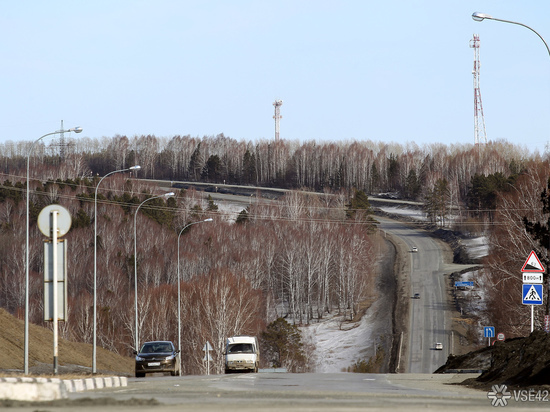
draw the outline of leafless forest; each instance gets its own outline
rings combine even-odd
[[[471,145],[437,145],[424,147],[370,142],[325,143],[280,141],[244,142],[221,136],[198,138],[180,135],[170,139],[145,136],[70,140],[61,154],[55,141],[37,145],[30,157],[30,228],[31,321],[42,325],[43,263],[43,237],[36,225],[36,217],[43,206],[57,202],[69,209],[74,221],[67,238],[69,245],[69,320],[61,324],[63,337],[91,343],[92,333],[94,222],[97,218],[98,266],[98,343],[105,348],[128,355],[134,348],[134,256],[137,260],[139,340],[168,339],[177,342],[177,235],[186,224],[212,217],[214,222],[194,225],[182,234],[180,255],[183,368],[187,374],[201,371],[204,342],[210,341],[215,349],[215,367],[221,372],[221,355],[224,338],[232,334],[258,333],[280,315],[298,324],[307,324],[334,312],[353,318],[366,295],[372,293],[375,284],[376,232],[362,214],[350,213],[354,193],[392,193],[398,197],[425,202],[427,215],[440,224],[454,214],[454,229],[489,235],[491,247],[484,276],[492,287],[487,294],[488,316],[508,336],[525,335],[528,314],[515,292],[521,282],[520,268],[529,251],[538,247],[523,228],[522,217],[545,221],[539,199],[550,175],[547,159],[501,141],[477,148]],[[23,317],[25,289],[25,191],[26,161],[30,142],[0,144],[2,183],[0,197],[0,305],[13,313]],[[139,178],[246,184],[294,189],[277,204],[255,199],[236,224],[195,190],[177,191],[175,198],[144,203],[137,216],[137,255],[134,255],[134,216],[137,205],[147,198],[160,193]],[[119,173],[104,179],[98,191],[98,214],[94,217],[94,191],[101,175],[138,164],[143,168],[138,173]],[[322,195],[306,195],[302,191],[317,191]]]

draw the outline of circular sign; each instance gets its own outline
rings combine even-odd
[[[45,236],[50,237],[52,236],[52,222],[51,215],[54,211],[58,212],[57,223],[57,236],[60,237],[64,236],[69,230],[71,226],[71,216],[67,209],[57,204],[52,204],[42,209],[38,217],[38,226],[40,230]]]
[[[505,340],[505,336],[504,333],[500,333],[497,335],[497,339],[500,341],[504,341]]]

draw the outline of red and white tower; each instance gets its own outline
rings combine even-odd
[[[481,95],[480,90],[480,65],[479,50],[480,44],[479,35],[474,34],[472,40],[470,40],[470,47],[474,49],[474,67],[472,72],[473,76],[474,94],[474,141],[477,146],[480,143],[487,143],[487,139],[485,125]]]
[[[282,106],[283,102],[282,100],[276,100],[273,104],[275,108],[275,113],[273,117],[275,120],[275,140],[278,141],[279,139],[279,134],[280,120],[282,117],[280,114],[280,106]]]

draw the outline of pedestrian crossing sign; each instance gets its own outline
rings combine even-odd
[[[522,297],[523,295],[522,303],[526,305],[543,305],[543,284],[522,284],[523,288]]]

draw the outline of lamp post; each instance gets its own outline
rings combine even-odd
[[[491,20],[514,24],[522,26],[530,30],[536,34],[542,41],[546,47],[548,53],[550,56],[550,49],[548,45],[542,36],[536,31],[532,28],[522,23],[513,21],[506,20],[495,18],[490,15],[485,13],[475,12],[472,15],[472,19],[476,21],[480,22],[486,19]]]
[[[178,291],[177,296],[178,308],[177,312],[178,326],[178,344],[180,368],[179,371],[181,377],[181,315],[180,278],[180,238],[181,234],[185,231],[185,229],[195,224],[206,222],[210,222],[214,220],[211,218],[206,218],[208,219],[187,224],[187,225],[182,228],[178,235],[177,248],[177,285]]]
[[[93,290],[93,350],[92,373],[96,374],[97,370],[96,366],[97,344],[97,219],[97,199],[98,189],[102,181],[107,177],[113,174],[127,171],[138,170],[141,168],[138,164],[129,168],[113,171],[107,174],[100,179],[95,189],[94,204],[94,267]]]
[[[80,127],[75,127],[67,130],[61,130],[49,133],[42,136],[33,142],[27,154],[26,187],[26,238],[25,261],[25,309],[24,332],[24,374],[28,376],[29,370],[28,360],[29,348],[29,303],[29,198],[30,194],[29,185],[30,156],[35,146],[39,141],[48,136],[68,132],[80,133],[83,129]]]
[[[140,203],[135,212],[134,221],[134,261],[135,293],[135,350],[139,351],[138,326],[138,313],[137,290],[137,286],[138,282],[137,277],[137,224],[137,215],[140,208],[143,204],[151,200],[159,198],[166,197],[164,198],[175,196],[174,192],[170,192],[162,195],[152,197],[147,199]]]

